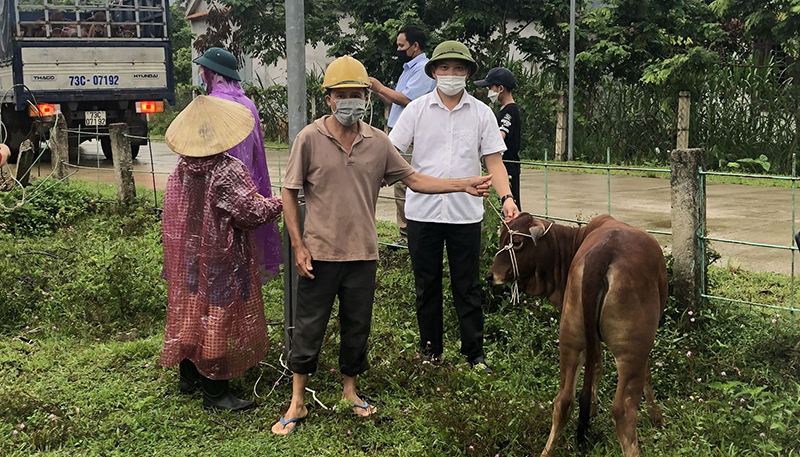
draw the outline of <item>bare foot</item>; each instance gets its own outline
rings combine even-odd
[[[302,420],[306,418],[308,414],[307,406],[303,405],[296,407],[291,404],[286,413],[282,416],[284,420],[285,425],[279,420],[271,428],[272,433],[278,435],[287,435],[291,433],[299,423],[297,421],[289,422],[293,419]]]

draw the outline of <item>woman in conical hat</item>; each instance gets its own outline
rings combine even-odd
[[[253,117],[250,111],[238,103],[208,96],[199,96],[175,119],[166,132],[166,144],[182,157],[168,180],[164,201],[162,224],[165,271],[168,284],[168,304],[165,340],[160,363],[168,368],[180,363],[180,392],[191,393],[200,385],[203,391],[205,408],[240,410],[252,407],[253,403],[232,396],[227,381],[240,375],[264,358],[268,344],[254,229],[277,220],[282,210],[281,200],[260,195],[243,163],[225,152],[248,137],[252,133]]]
[[[245,94],[240,84],[241,79],[237,69],[238,65],[236,57],[224,48],[211,47],[201,56],[195,59],[194,63],[200,65],[200,75],[210,96],[236,102],[249,109],[254,118],[250,134],[241,142],[229,148],[226,152],[244,163],[259,193],[268,198],[272,196],[271,184],[268,170],[259,114],[254,104]],[[282,252],[277,223],[270,223],[255,230],[255,236],[262,283],[278,275],[282,260]]]

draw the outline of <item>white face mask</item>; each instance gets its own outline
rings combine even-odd
[[[466,87],[466,76],[436,76],[437,88],[446,95],[453,96],[457,94]]]
[[[338,99],[334,101],[336,109],[333,113],[337,120],[344,126],[351,126],[364,116],[366,108],[366,101],[358,98],[353,98],[349,99]]]
[[[488,92],[488,97],[492,103],[496,103],[500,94],[490,89]]]

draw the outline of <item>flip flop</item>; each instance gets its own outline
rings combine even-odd
[[[287,420],[284,419],[284,415],[279,418],[279,423],[285,428],[287,427],[286,426],[292,423],[295,423],[295,425],[291,430],[288,435],[290,435],[294,433],[299,425],[300,425],[305,418],[294,418]]]
[[[360,408],[371,413],[370,414],[366,416],[361,416],[364,417],[369,417],[373,414],[377,412],[377,410],[370,412],[370,408],[371,406],[365,399],[363,405],[358,404],[354,402],[352,406],[356,408]]]

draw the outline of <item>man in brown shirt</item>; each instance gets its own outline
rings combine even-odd
[[[341,343],[339,362],[343,377],[343,398],[352,403],[354,413],[367,417],[377,409],[361,399],[356,392],[356,377],[369,368],[366,351],[371,322],[378,254],[375,209],[381,185],[402,181],[415,192],[426,193],[466,192],[478,196],[487,196],[491,176],[456,179],[439,179],[417,174],[400,155],[385,134],[361,121],[365,108],[369,79],[363,64],[346,55],[331,63],[326,71],[323,84],[327,103],[333,114],[317,120],[300,132],[294,142],[284,180],[283,196],[286,228],[289,232],[299,275],[297,309],[295,314],[288,365],[293,372],[293,396],[288,410],[272,428],[273,433],[284,435],[294,432],[297,423],[308,415],[304,395],[309,374],[316,371],[318,357],[334,300],[338,296],[340,305]],[[298,191],[304,189],[306,205],[304,234],[300,232]]]

